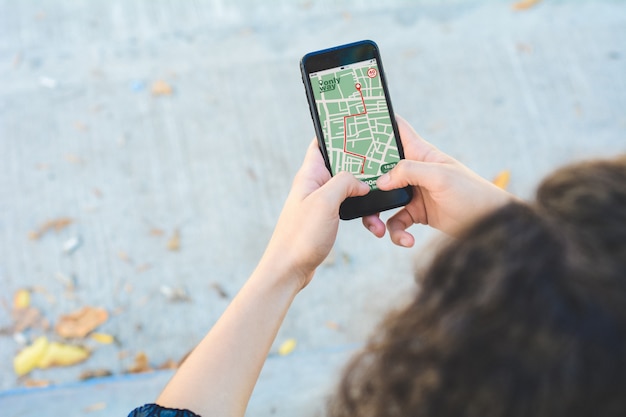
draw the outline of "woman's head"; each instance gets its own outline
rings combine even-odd
[[[569,166],[554,173],[541,184],[534,204],[513,203],[499,209],[468,228],[459,239],[451,242],[441,251],[420,280],[420,290],[411,304],[387,318],[365,348],[349,365],[337,394],[330,406],[330,414],[336,416],[481,416],[626,415],[626,291],[626,156],[612,161],[600,161]]]

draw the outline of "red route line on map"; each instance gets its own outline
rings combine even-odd
[[[361,91],[361,86],[359,85],[357,89],[361,97],[362,102],[363,106],[363,112],[355,114],[344,116],[344,153],[363,159],[361,170],[361,174],[365,173],[364,172],[364,167],[366,160],[366,156],[352,152],[347,150],[347,119],[353,117],[359,116],[367,114],[367,110],[365,104],[363,94]]]

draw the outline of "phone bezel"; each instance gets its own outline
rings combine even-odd
[[[387,106],[390,116],[400,158],[404,160],[404,153],[388,90],[385,74],[378,46],[372,40],[365,40],[308,53],[302,58],[300,64],[301,72],[310,110],[318,140],[318,144],[328,170],[333,175],[328,154],[323,136],[321,123],[315,102],[309,74],[321,71],[371,59],[376,59]],[[381,212],[406,205],[412,198],[411,186],[390,191],[372,190],[366,195],[361,197],[350,197],[341,204],[340,211],[340,218],[347,220]]]

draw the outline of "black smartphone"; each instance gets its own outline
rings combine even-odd
[[[332,175],[340,171],[349,171],[358,179],[367,183],[372,190],[363,197],[352,197],[345,200],[340,207],[340,218],[346,220],[381,212],[408,204],[413,196],[410,187],[388,191],[379,190],[376,186],[377,178],[394,167],[404,156],[396,122],[390,100],[378,47],[373,41],[365,40],[305,54],[300,63],[303,81],[319,145],[327,167]]]

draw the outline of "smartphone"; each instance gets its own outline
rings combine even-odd
[[[303,81],[320,149],[331,175],[341,171],[349,171],[358,179],[367,183],[372,190],[363,197],[350,197],[343,202],[340,208],[340,218],[346,220],[360,217],[403,206],[409,203],[412,197],[411,187],[386,191],[379,190],[376,186],[377,178],[394,167],[404,156],[403,150],[390,100],[378,47],[373,41],[364,40],[357,42],[309,53],[303,57],[300,64]]]

